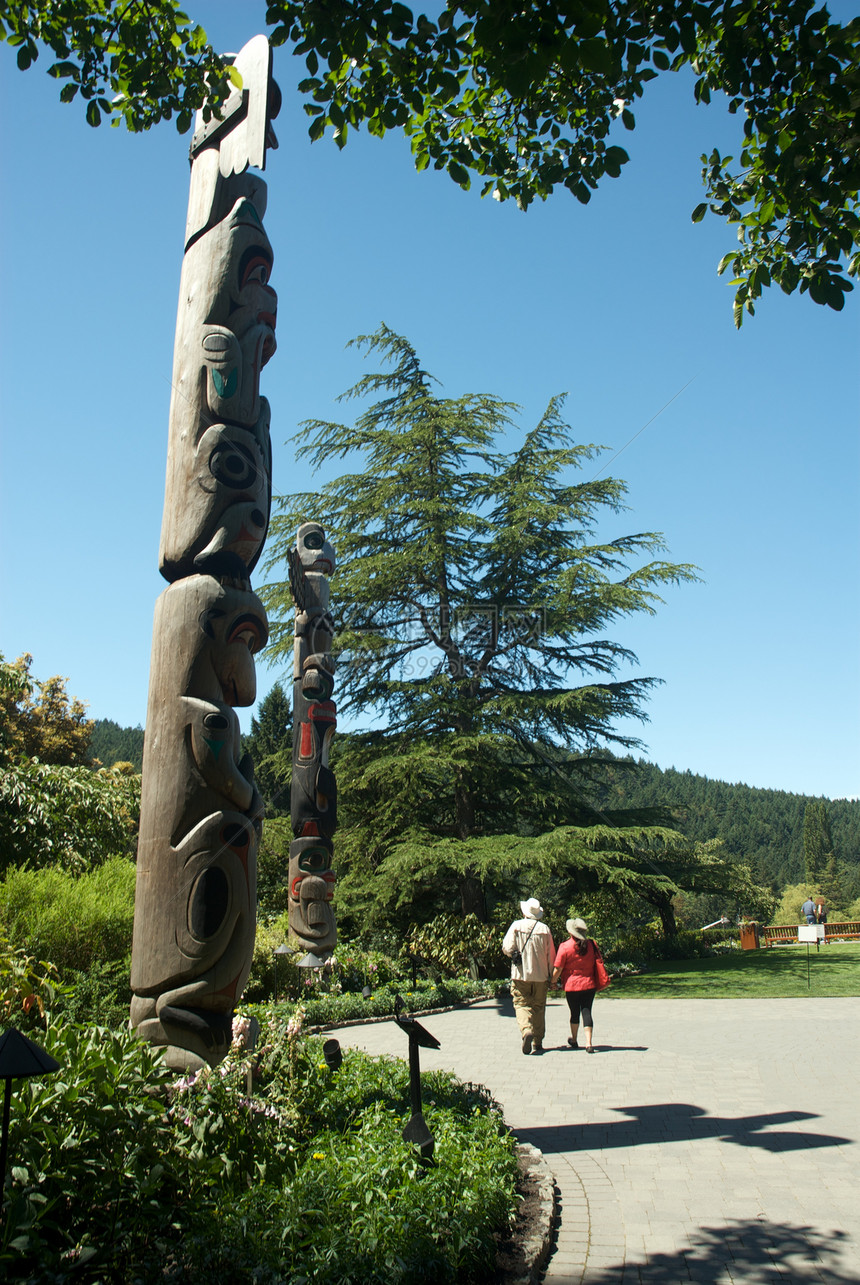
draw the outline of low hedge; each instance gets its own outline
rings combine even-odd
[[[312,991],[303,1001],[287,1000],[272,1006],[274,1012],[286,1018],[302,1007],[306,1024],[313,1027],[346,1023],[374,1017],[383,1018],[393,1015],[396,995],[401,995],[408,1010],[413,1011],[447,1007],[466,1000],[484,996],[494,996],[505,991],[510,983],[504,980],[476,982],[460,979],[446,979],[436,982],[419,980],[414,988],[396,983],[390,983],[375,990],[365,999],[361,993]],[[251,1005],[248,1009],[256,1015],[269,1007]]]
[[[613,961],[622,960],[641,966],[654,962],[713,957],[721,949],[731,949],[730,942],[739,942],[737,929],[712,931],[704,935],[701,931],[684,930],[672,937],[666,937],[657,927],[647,926],[618,934],[611,946],[606,947],[604,953],[611,973]]]

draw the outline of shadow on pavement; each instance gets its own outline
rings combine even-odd
[[[515,1017],[513,1002],[510,993],[503,993],[496,996],[492,1002],[498,1011],[499,1016],[511,1018]]]
[[[595,1054],[632,1051],[645,1052],[649,1051],[649,1046],[595,1045]],[[574,1051],[565,1044],[555,1045],[544,1042],[543,1055],[554,1053],[568,1055],[573,1053],[584,1054],[584,1046]]]
[[[777,1152],[851,1144],[853,1140],[837,1136],[796,1131],[767,1133],[762,1130],[780,1125],[819,1118],[812,1113],[795,1111],[780,1112],[733,1118],[709,1115],[703,1108],[685,1102],[612,1108],[631,1118],[626,1120],[517,1129],[517,1136],[522,1141],[532,1143],[545,1153],[587,1151],[716,1137],[733,1144]]]
[[[746,1285],[772,1285],[777,1280],[783,1285],[807,1285],[813,1281],[827,1281],[829,1285],[857,1285],[857,1272],[840,1266],[840,1241],[847,1239],[843,1231],[823,1232],[815,1228],[755,1219],[732,1221],[722,1226],[704,1227],[691,1231],[688,1246],[673,1253],[648,1254],[647,1262],[627,1261],[616,1266],[588,1269],[588,1285],[672,1285],[681,1280],[727,1285],[742,1281]]]

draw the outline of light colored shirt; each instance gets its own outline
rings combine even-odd
[[[555,947],[550,929],[544,922],[530,918],[524,918],[514,922],[508,929],[504,938],[502,948],[504,953],[510,956],[516,947],[522,952],[522,962],[518,965],[512,962],[511,971],[512,980],[535,982],[549,981],[555,958]]]

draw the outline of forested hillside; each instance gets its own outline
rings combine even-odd
[[[666,770],[644,760],[619,759],[605,768],[607,782],[604,787],[595,787],[593,798],[606,810],[631,807],[666,806],[672,809],[676,825],[692,838],[699,841],[720,837],[730,854],[750,864],[756,880],[777,890],[787,884],[800,883],[805,877],[803,838],[804,811],[811,797],[729,783],[673,768]],[[834,846],[849,899],[860,895],[860,800],[825,800]]]
[[[90,755],[92,759],[98,759],[103,766],[111,766],[117,762],[131,762],[137,772],[141,771],[142,763],[144,732],[140,726],[123,728],[111,719],[94,720],[90,740]]]
[[[803,817],[810,796],[727,783],[687,771],[663,769],[642,759],[614,758],[607,753],[605,766],[595,772],[595,781],[588,793],[595,804],[606,812],[663,807],[671,810],[674,825],[696,842],[719,837],[731,855],[750,864],[755,880],[778,891],[786,885],[804,881]],[[860,896],[860,800],[824,800],[847,900]],[[144,736],[142,728],[123,728],[111,720],[96,720],[90,744],[92,756],[108,767],[118,761],[129,761],[140,771]]]

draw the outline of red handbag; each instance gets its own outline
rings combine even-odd
[[[606,968],[601,954],[595,942],[595,967],[594,972],[595,976],[596,990],[600,991],[609,987],[611,983],[611,979]]]

